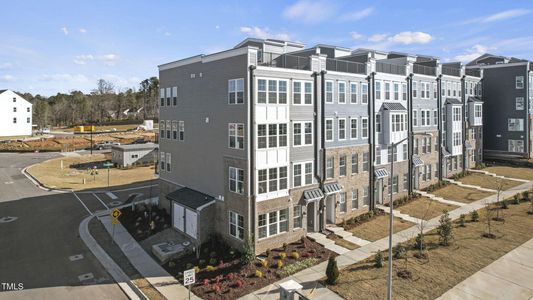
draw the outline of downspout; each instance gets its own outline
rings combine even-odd
[[[413,148],[413,141],[414,137],[413,132],[412,107],[413,95],[412,91],[413,73],[410,73],[406,79],[408,88],[407,110],[408,116],[408,157],[409,155],[408,164],[408,195],[412,195],[414,189],[414,185],[413,181],[414,177],[413,162],[413,157],[414,153]]]
[[[375,136],[374,127],[375,111],[374,107],[375,101],[375,72],[372,72],[367,78],[369,90],[368,109],[368,134],[369,156],[369,188],[368,192],[369,200],[369,210],[374,210],[375,206],[374,192],[375,184],[374,180],[375,148]]]
[[[249,229],[248,233],[251,234],[251,241],[255,248],[255,244],[256,236],[255,238],[256,207],[255,185],[254,181],[255,167],[255,150],[254,131],[255,127],[254,112],[254,106],[255,102],[254,97],[254,71],[257,67],[254,65],[249,65],[249,110],[250,118],[248,129],[249,134],[249,138],[250,160],[249,177],[250,197],[248,219]]]
[[[322,186],[322,181],[319,175],[319,165],[318,167],[319,159],[319,147],[318,142],[319,144],[318,133],[318,106],[319,108],[318,101],[318,86],[317,88],[318,81],[317,77],[319,73],[314,71],[312,75],[314,80],[314,90],[313,92],[314,104],[313,110],[314,122],[313,126],[314,128],[314,176],[317,181]]]
[[[462,159],[462,171],[464,172],[466,169],[467,158],[466,149],[466,123],[467,121],[466,110],[465,79],[466,75],[463,75],[461,79],[461,89],[462,111],[462,142],[463,140],[462,147],[463,152]]]
[[[327,72],[325,69],[320,72],[321,76],[321,102],[320,106],[321,128],[321,135],[324,133],[325,135],[325,75]],[[319,186],[322,191],[324,190],[324,182],[326,178],[326,159],[325,140],[325,136],[321,136],[321,146],[320,145],[321,157],[322,175],[319,182]],[[326,197],[327,197],[324,193],[324,197],[318,202],[319,215],[320,217],[318,221],[319,223],[319,233],[325,228],[324,212]]]
[[[530,110],[529,103],[529,98],[531,97],[530,93],[529,78],[531,71],[529,70],[530,64],[528,61],[527,68],[527,79],[524,81],[527,81],[526,98],[525,103],[526,101],[526,106],[525,104],[526,110],[526,127],[528,131],[526,135],[526,143],[527,159],[531,159],[530,143],[531,137],[530,138],[531,130],[530,114],[529,111]]]
[[[438,168],[439,166],[438,175],[438,180],[439,182],[443,180],[443,169],[442,146],[442,74],[439,74],[437,78],[436,77],[438,93],[437,100],[438,125],[438,139],[437,143],[438,151]]]

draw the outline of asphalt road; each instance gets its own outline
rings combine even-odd
[[[14,154],[0,153],[0,245],[0,299],[127,299],[122,291],[88,249],[78,235],[79,225],[83,219],[96,211],[105,209],[121,204],[129,194],[138,192],[148,196],[150,188],[146,183],[114,188],[119,190],[111,195],[101,191],[86,191],[74,193],[61,193],[45,191],[37,187],[20,172],[24,167],[60,155],[48,153]],[[23,284],[23,290],[15,291],[6,291],[9,287],[3,284]],[[152,187],[155,196],[158,187]],[[15,217],[10,219],[5,217]]]

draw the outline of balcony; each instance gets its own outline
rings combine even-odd
[[[273,67],[294,69],[303,70],[311,70],[311,58],[286,54],[282,54],[266,52],[261,52],[263,53],[259,53],[258,60],[258,65],[263,66]]]
[[[460,69],[456,68],[454,68],[442,66],[442,73],[443,75],[447,75],[451,76],[460,77]]]
[[[417,74],[433,76],[436,76],[436,68],[434,67],[430,67],[418,64],[414,64],[413,67],[413,73]]]
[[[350,73],[361,74],[366,74],[366,64],[348,61],[328,58],[326,61],[326,70],[333,71]]]
[[[466,75],[480,78],[481,76],[481,71],[478,69],[466,69],[465,72]]]
[[[406,75],[406,67],[402,65],[398,65],[390,64],[382,62],[376,62],[376,71],[378,72],[391,74],[402,75]]]

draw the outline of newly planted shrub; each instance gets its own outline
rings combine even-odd
[[[255,251],[254,249],[252,239],[254,238],[250,235],[248,235],[245,242],[244,246],[242,258],[242,263],[245,264],[251,263],[255,258]]]
[[[515,194],[513,200],[514,198],[514,203],[515,205],[519,205],[520,203],[520,194]]]
[[[261,265],[264,267],[267,267],[269,262],[268,263],[268,259],[265,259],[261,261]]]
[[[216,270],[217,269],[213,266],[209,265],[206,267],[206,271],[209,272]]]
[[[287,254],[285,252],[281,252],[279,255],[279,256],[282,260],[286,258]]]
[[[334,257],[330,257],[328,261],[328,264],[326,269],[327,283],[331,285],[335,285],[337,282],[339,275],[339,271],[337,265],[337,263]]]
[[[448,246],[450,241],[453,237],[453,228],[451,220],[447,211],[444,211],[444,213],[441,217],[439,221],[440,224],[437,229],[437,232],[439,236],[440,243],[444,246]]]
[[[503,200],[502,202],[501,200],[501,209],[506,209],[510,208],[508,206],[508,202],[507,200]]]
[[[475,210],[470,213],[471,221],[474,222],[478,222],[479,220],[479,213]]]
[[[375,261],[374,263],[375,267],[380,268],[384,267],[383,266],[383,255],[381,251],[382,250],[378,250],[375,256]]]
[[[255,277],[260,278],[264,277],[263,276],[263,274],[260,270],[256,270],[255,273]]]
[[[400,243],[398,245],[393,248],[393,257],[396,259],[400,259],[404,257],[406,253],[406,249],[404,245]]]
[[[241,288],[244,284],[241,280],[237,280],[234,285],[236,289],[237,288]]]
[[[291,254],[291,256],[292,258],[297,259],[300,257],[299,253],[295,251],[294,250]]]
[[[209,278],[208,280],[207,278],[203,280],[203,285],[205,286],[209,285]]]
[[[460,227],[464,227],[466,226],[465,221],[466,223],[466,216],[465,214],[461,214],[459,218],[459,225]]]
[[[280,258],[277,262],[277,268],[280,269],[283,267],[283,262]]]
[[[213,265],[217,264],[217,259],[215,258],[210,258],[209,261],[209,265]]]
[[[419,250],[420,251],[424,250],[425,248],[424,235],[420,234],[419,233],[415,239],[415,248]]]

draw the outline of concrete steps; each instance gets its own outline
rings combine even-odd
[[[344,230],[344,228],[334,225],[330,225],[326,227],[326,230],[331,232],[344,239],[359,246],[363,246],[370,243],[369,241],[356,237],[350,232]]]

